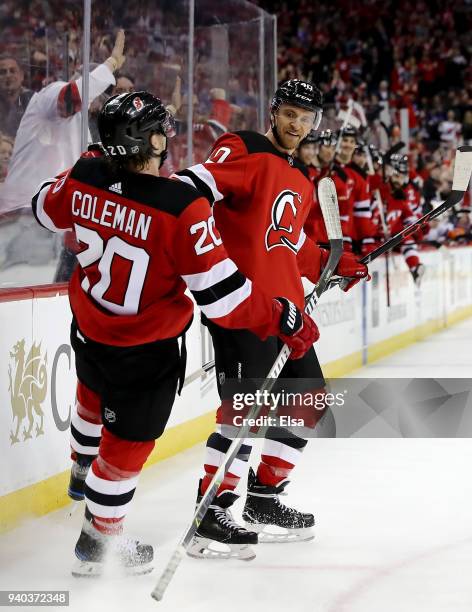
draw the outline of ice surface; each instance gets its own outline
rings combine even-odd
[[[472,488],[471,481],[472,445],[469,439],[314,439],[309,442],[284,502],[316,514],[315,540],[307,543],[260,545],[253,562],[184,559],[162,602],[151,600],[150,592],[192,513],[204,445],[198,446],[144,471],[127,524],[128,531],[157,546],[156,569],[151,575],[133,578],[75,579],[70,576],[74,545],[82,519],[80,510],[70,517],[65,509],[26,523],[0,538],[0,589],[70,589],[70,610],[108,612],[165,610],[194,612],[251,610],[262,612],[469,612],[472,608]],[[472,370],[472,321],[467,321],[357,372],[364,376],[407,376],[470,377]],[[236,512],[237,517],[243,504],[239,501]],[[257,463],[256,447],[251,462]]]

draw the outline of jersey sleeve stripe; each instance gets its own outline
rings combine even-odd
[[[55,183],[57,179],[48,179],[42,182],[37,192],[32,199],[32,207],[33,213],[38,223],[47,229],[54,232],[63,231],[56,227],[50,217],[44,212],[44,201],[51,185]]]
[[[190,185],[196,189],[212,204],[214,203],[214,199],[212,190],[208,186],[205,182],[201,180],[190,170],[183,170],[175,174],[176,177]]]
[[[296,251],[298,252],[302,247],[305,242],[306,238],[306,235],[303,229],[302,228],[299,239],[295,247]]]
[[[200,306],[201,310],[205,316],[211,319],[216,319],[228,315],[233,311],[251,295],[252,287],[252,282],[248,279],[246,279],[243,285],[238,289],[211,304]]]
[[[198,291],[191,291],[199,307],[211,304],[235,291],[243,286],[246,281],[246,277],[241,272],[237,271],[230,276],[226,278],[206,289]]]
[[[360,200],[355,202],[354,205],[354,209],[359,209],[370,208],[370,200],[368,199],[364,199],[366,200]]]
[[[223,199],[223,194],[219,191],[214,178],[208,169],[205,168],[203,164],[197,164],[182,172],[192,179],[197,189],[201,191],[207,196],[208,190],[212,196],[209,198],[210,202],[217,202]],[[206,192],[201,190],[204,189],[203,184],[206,188]]]
[[[200,291],[210,287],[232,275],[237,269],[237,268],[234,262],[228,258],[227,258],[213,265],[208,271],[199,273],[181,276],[191,291]]]

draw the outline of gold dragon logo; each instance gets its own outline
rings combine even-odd
[[[9,385],[13,422],[16,418],[16,431],[10,430],[10,440],[12,445],[20,441],[19,431],[23,421],[27,418],[27,422],[23,429],[23,441],[32,438],[34,425],[36,425],[34,433],[38,436],[44,434],[43,424],[44,416],[41,406],[45,399],[47,392],[47,353],[41,358],[41,343],[37,344],[34,342],[25,358],[25,340],[23,339],[15,344],[10,354],[11,362],[8,369]]]

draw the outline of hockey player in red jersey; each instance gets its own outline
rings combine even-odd
[[[415,222],[419,217],[412,211],[405,188],[409,182],[408,160],[407,155],[395,154],[390,157],[387,165],[388,189],[386,193],[387,222],[390,234],[393,235]],[[419,285],[424,272],[424,266],[420,261],[414,235],[404,241],[400,249],[403,255],[411,273],[415,284]]]
[[[336,134],[329,130],[321,131],[317,137],[318,150],[314,162],[314,169],[310,176],[315,186],[315,198],[304,227],[306,235],[321,246],[328,244],[328,239],[320,207],[316,195],[316,189],[319,181],[326,176],[331,177],[335,184],[337,194],[342,232],[343,232],[344,248],[348,251],[352,251],[353,216],[349,198],[350,188],[348,182],[348,175],[337,163],[333,163],[337,141]]]
[[[367,172],[353,161],[353,157],[358,141],[358,131],[349,124],[338,134],[341,141],[336,161],[348,176],[349,200],[349,208],[352,212],[352,231],[350,235],[355,244],[355,250],[359,251],[364,255],[371,251],[375,246],[376,229],[372,219],[369,186],[367,178]]]
[[[72,311],[71,341],[75,354],[78,381],[77,411],[71,422],[72,471],[69,493],[76,500],[86,498],[85,520],[75,548],[77,559],[74,575],[100,575],[106,551],[111,551],[128,572],[144,573],[152,569],[153,547],[121,536],[123,521],[134,494],[140,470],[167,424],[177,389],[181,390],[185,373],[185,333],[193,319],[193,302],[184,293],[187,287],[206,316],[223,327],[250,328],[261,338],[278,336],[292,348],[292,358],[301,357],[319,336],[315,323],[285,298],[275,299],[259,290],[236,266],[228,256],[215,226],[209,202],[191,186],[158,176],[167,151],[167,138],[172,135],[172,120],[159,99],[144,91],[113,96],[104,106],[99,116],[99,131],[106,154],[101,157],[82,157],[71,169],[41,185],[31,204],[38,221],[53,232],[73,230],[82,248],[77,256],[79,264],[70,281],[69,294]]]
[[[265,135],[249,131],[224,134],[217,140],[207,162],[177,173],[177,178],[196,187],[214,203],[215,220],[229,254],[242,272],[272,296],[285,295],[301,309],[304,303],[302,274],[316,282],[328,254],[305,236],[303,228],[313,201],[313,186],[303,165],[292,155],[310,131],[318,127],[322,111],[322,95],[313,84],[292,79],[283,84],[276,91],[270,107],[271,127]],[[260,532],[261,540],[286,541],[310,539],[314,518],[312,514],[300,512],[281,503],[279,497],[288,483],[291,472],[308,441],[292,431],[268,426],[257,474],[250,469],[246,502],[242,516],[249,530]],[[217,381],[222,404],[217,413],[217,431],[208,438],[203,477],[197,494],[204,493],[231,443],[231,436],[224,422],[224,407],[233,400],[225,380],[265,378],[281,347],[276,337],[262,341],[249,331],[235,332],[227,330],[212,322],[207,323],[214,344]],[[229,508],[237,497],[234,491],[246,468],[252,442],[247,439],[227,472],[210,509],[200,525],[189,552],[193,556],[243,557],[234,544],[248,532],[232,520]],[[296,379],[298,392],[308,392],[325,384],[315,351],[311,348],[305,357],[284,367],[279,378],[282,385],[288,379]],[[340,259],[337,274],[357,279],[367,276],[367,269],[350,253]],[[209,549],[215,540],[228,542],[230,549],[224,552]],[[266,533],[269,526],[281,527],[285,531],[276,536]],[[246,550],[243,558],[252,558]]]
[[[316,163],[317,159],[316,158],[317,143],[318,139],[316,132],[313,130],[306,136],[300,144],[296,153],[300,162],[306,166],[310,180],[315,184],[316,179],[319,177],[320,171]]]

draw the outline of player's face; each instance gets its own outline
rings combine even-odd
[[[395,188],[399,188],[405,185],[406,184],[407,176],[396,171],[393,171],[390,177],[391,182],[392,184]]]
[[[295,150],[299,145],[301,141],[305,138],[314,126],[315,114],[307,110],[294,106],[286,104],[282,104],[276,115],[276,125],[278,134],[282,145],[286,150],[291,151]]]
[[[318,156],[323,163],[330,163],[334,157],[335,153],[335,145],[329,145],[321,144],[319,148]]]
[[[356,146],[356,139],[352,136],[343,136],[341,139],[341,143],[340,147],[342,156],[346,158],[351,157],[353,153]]]
[[[298,156],[301,161],[306,165],[312,164],[315,153],[315,145],[311,143],[309,144],[304,144],[299,147]]]

